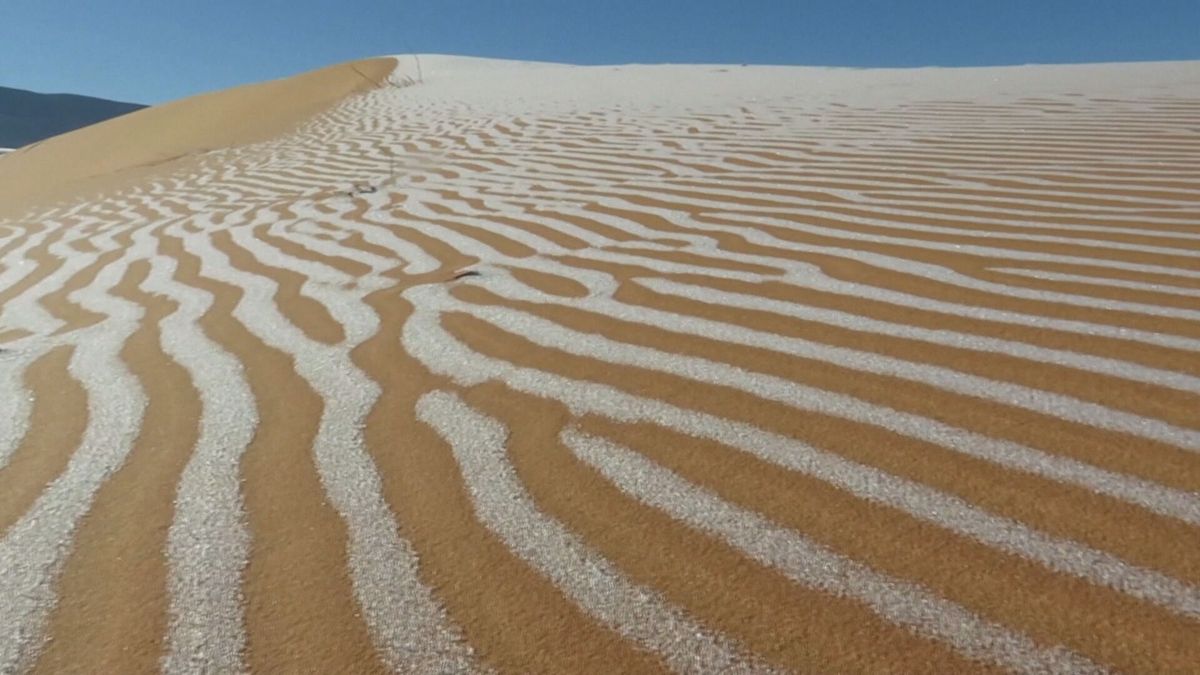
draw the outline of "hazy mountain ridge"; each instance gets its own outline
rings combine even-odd
[[[0,86],[0,148],[18,148],[41,140],[144,108],[144,105],[71,94],[46,94]]]

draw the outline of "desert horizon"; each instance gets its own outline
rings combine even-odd
[[[1200,61],[907,69],[732,65],[581,65],[400,53],[150,106],[0,156],[0,672],[1188,672],[1200,656]]]

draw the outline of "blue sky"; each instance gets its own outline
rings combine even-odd
[[[219,88],[286,75],[359,57],[402,52],[432,52],[587,63],[673,62],[746,63],[905,67],[1182,59],[1200,59],[1200,0],[517,0],[61,0],[0,0],[0,85],[50,92],[67,92],[152,103]]]

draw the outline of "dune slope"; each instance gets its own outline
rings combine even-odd
[[[9,154],[0,165],[0,214],[13,214],[18,207],[108,190],[144,175],[170,169],[163,165],[205,152],[266,140],[291,131],[294,127],[355,92],[373,88],[386,79],[396,64],[393,59],[374,59],[333,66],[294,77],[204,94],[145,109],[57,136]]]
[[[717,66],[581,67],[407,54],[149,110],[0,159],[0,172],[29,177],[64,170],[66,156],[90,157],[52,191],[0,183],[12,216],[0,225],[0,672],[995,672],[1183,672],[1200,662],[1200,136],[1200,64],[1186,63],[897,71]],[[101,149],[126,136],[148,141],[111,157]],[[214,124],[206,100],[240,125]]]

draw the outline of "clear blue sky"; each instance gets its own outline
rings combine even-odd
[[[67,92],[152,103],[237,84],[277,77],[359,57],[404,52],[433,52],[582,63],[681,62],[870,66],[975,65],[1181,59],[1200,59],[1200,0],[425,0],[0,0],[0,85],[50,92]]]

